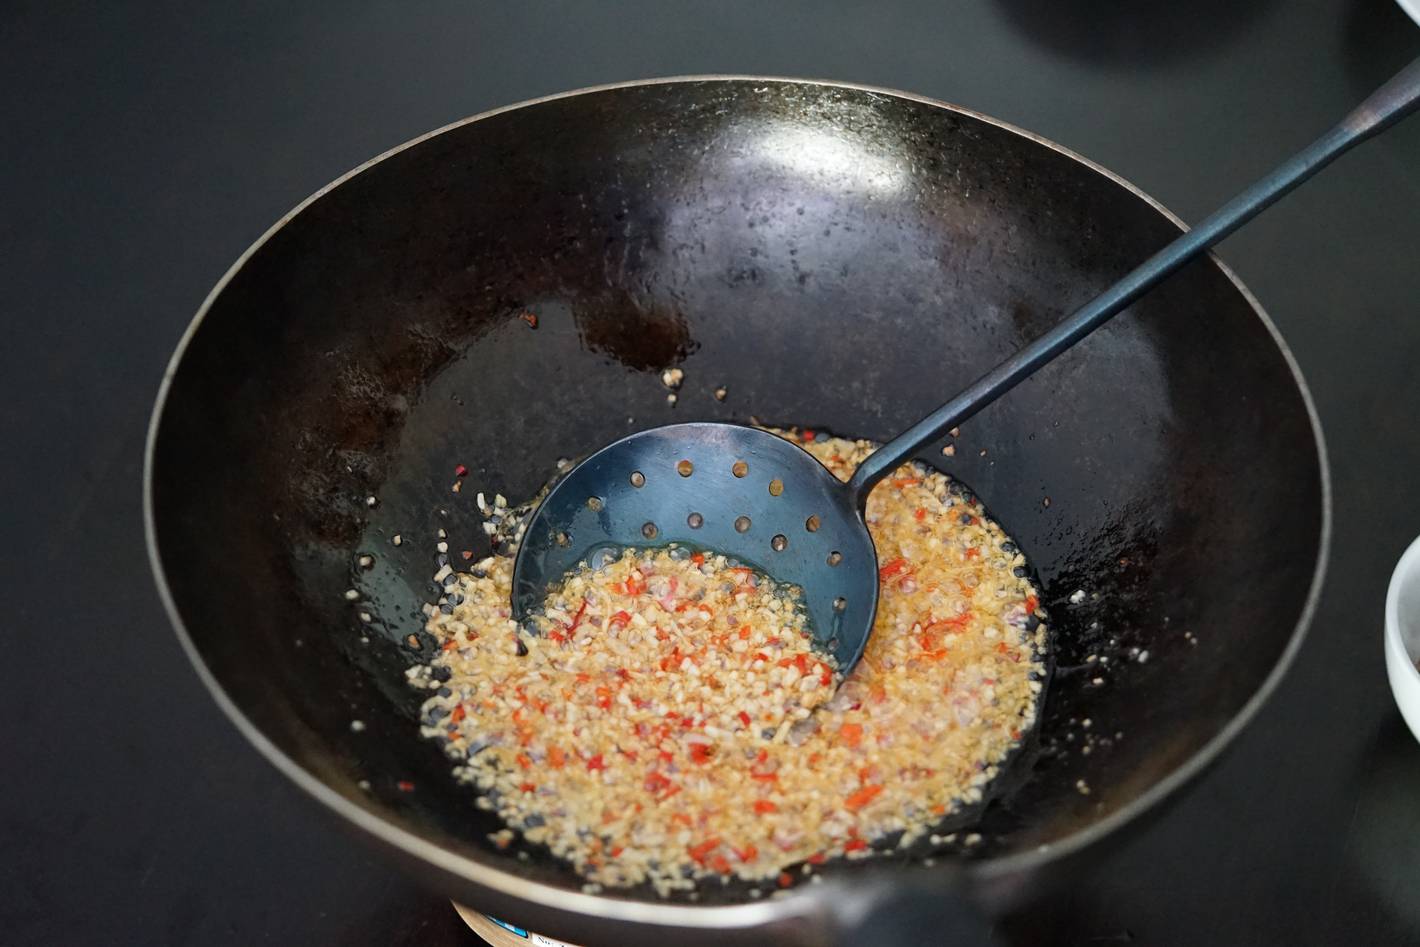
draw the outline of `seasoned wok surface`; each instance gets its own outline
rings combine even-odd
[[[418,704],[397,671],[424,655],[405,640],[420,629],[430,567],[424,543],[392,546],[391,537],[446,531],[482,553],[475,517],[447,491],[446,472],[459,462],[510,496],[529,496],[558,458],[581,454],[635,427],[682,419],[800,419],[832,430],[879,438],[905,425],[1168,239],[1175,227],[1139,196],[1058,151],[984,120],[907,98],[822,85],[734,80],[645,85],[556,99],[454,128],[383,160],[315,201],[255,250],[212,303],[172,379],[152,460],[156,536],[170,592],[196,649],[242,715],[281,753],[350,802],[411,834],[499,870],[567,887],[577,879],[551,861],[515,861],[480,839],[497,827],[450,784],[437,749],[406,738]],[[1197,263],[972,423],[949,470],[972,485],[1037,566],[1060,634],[1057,679],[1041,725],[1041,754],[1018,788],[981,822],[999,860],[1076,838],[1182,768],[1245,706],[1288,648],[1316,567],[1322,490],[1311,421],[1289,366],[1244,293],[1212,262]],[[668,401],[658,375],[669,366],[724,384],[730,394]],[[384,549],[381,567],[361,577],[368,628],[345,597],[359,549]],[[1120,735],[1105,752],[1076,753],[1083,718]]]

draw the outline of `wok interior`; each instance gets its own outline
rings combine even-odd
[[[419,695],[404,684],[403,669],[429,654],[419,605],[433,599],[435,529],[446,528],[452,550],[487,551],[473,490],[530,498],[556,466],[640,427],[696,419],[797,423],[880,440],[898,431],[1166,242],[1177,228],[1130,190],[1048,146],[970,115],[895,96],[823,85],[719,80],[625,87],[546,101],[451,129],[382,160],[321,197],[258,247],[216,298],[186,350],[164,407],[152,467],[153,511],[163,573],[198,655],[239,710],[281,753],[356,804],[433,843],[515,874],[576,888],[580,880],[544,854],[520,861],[486,841],[497,826],[450,777],[443,753],[415,735]],[[1238,714],[1283,656],[1306,602],[1321,539],[1321,475],[1312,426],[1292,371],[1246,297],[1214,263],[1192,266],[965,427],[950,459],[934,448],[925,457],[968,483],[1019,542],[1043,580],[1058,652],[1036,754],[1015,770],[1011,788],[981,818],[981,859],[1023,853],[1083,831],[1179,769]],[[674,365],[686,371],[678,405],[669,407],[658,373]],[[1083,718],[1113,743],[1079,754]],[[449,492],[458,463],[471,469],[464,494]],[[367,573],[353,566],[359,551],[377,558]],[[356,606],[342,596],[354,583],[367,599]],[[714,898],[743,898],[734,885]]]

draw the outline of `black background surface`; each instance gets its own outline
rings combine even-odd
[[[244,248],[301,198],[363,160],[424,131],[487,108],[591,83],[688,73],[729,72],[823,77],[891,86],[967,105],[1048,136],[1119,172],[1192,221],[1337,117],[1420,49],[1420,31],[1388,0],[1196,0],[1192,4],[998,0],[992,2],[556,3],[76,3],[10,1],[0,11],[0,510],[0,601],[4,601],[0,826],[0,941],[18,944],[470,944],[447,903],[413,886],[311,806],[236,735],[201,688],[168,626],[150,580],[141,532],[141,454],[149,407],[170,350],[208,289]],[[1220,252],[1267,307],[1291,345],[1315,394],[1333,461],[1337,526],[1327,587],[1308,642],[1280,691],[1227,757],[1183,800],[1075,885],[998,926],[1001,943],[1084,944],[1420,943],[1420,749],[1402,726],[1385,681],[1380,638],[1383,591],[1392,564],[1420,526],[1414,494],[1420,451],[1420,118],[1352,155],[1225,244]]]

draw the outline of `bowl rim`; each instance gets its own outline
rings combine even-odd
[[[817,915],[834,896],[842,897],[839,885],[803,886],[794,896],[733,905],[703,906],[596,895],[531,880],[450,851],[385,819],[342,795],[277,747],[235,704],[206,666],[184,622],[167,581],[158,542],[153,493],[153,464],[166,402],[182,359],[214,303],[246,263],[287,224],[330,192],[385,160],[452,130],[513,111],[570,98],[629,88],[679,84],[738,83],[808,85],[862,92],[924,104],[983,122],[1041,145],[1095,172],[1137,197],[1182,232],[1189,229],[1183,220],[1128,180],[1057,142],[973,109],[931,97],[875,85],[819,79],[743,74],[691,74],[600,84],[528,99],[465,117],[403,142],[364,162],[314,192],[282,216],[235,260],[205,297],[176,346],[159,384],[146,436],[143,475],[143,517],[147,552],[159,597],[188,659],[223,713],[268,762],[325,807],[383,843],[472,884],[546,909],[613,921],[708,930],[749,928],[804,915]],[[1300,394],[1312,429],[1319,475],[1321,525],[1310,587],[1289,640],[1271,671],[1248,700],[1217,733],[1185,761],[1119,809],[1062,840],[1027,851],[968,863],[961,869],[968,880],[987,884],[1016,873],[1029,872],[1095,845],[1164,801],[1202,773],[1254,718],[1292,664],[1314,616],[1324,582],[1332,535],[1332,482],[1323,432],[1310,390],[1289,347],[1258,299],[1212,250],[1206,257],[1231,283],[1271,336]]]
[[[1416,537],[1407,547],[1398,560],[1389,580],[1384,609],[1385,639],[1408,671],[1398,676],[1400,680],[1409,680],[1417,689],[1416,693],[1420,696],[1420,666],[1416,666],[1420,658],[1420,654],[1408,646],[1401,631],[1399,613],[1399,602],[1401,585],[1407,578],[1420,585],[1420,537]]]

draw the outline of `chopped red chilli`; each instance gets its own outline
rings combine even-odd
[[[944,474],[910,465],[876,488],[868,500],[867,521],[879,551],[881,594],[873,636],[854,673],[843,681],[830,657],[814,649],[798,590],[714,553],[673,548],[631,549],[598,570],[582,567],[549,595],[531,636],[510,619],[511,544],[457,577],[426,627],[441,647],[407,675],[413,684],[439,692],[425,701],[422,734],[443,740],[457,779],[479,788],[478,807],[495,811],[529,844],[546,846],[598,886],[650,884],[663,895],[727,876],[792,885],[788,869],[840,857],[870,857],[889,838],[908,846],[960,807],[981,801],[984,788],[1035,721],[1045,640],[1044,615],[1017,548]],[[805,431],[794,438],[844,480],[874,446]]]

